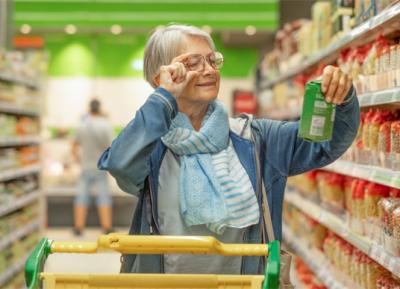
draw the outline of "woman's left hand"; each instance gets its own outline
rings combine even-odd
[[[349,92],[352,86],[352,80],[351,76],[346,74],[339,68],[330,65],[325,67],[323,71],[321,86],[322,93],[324,94],[326,101],[338,105],[342,104],[345,98]]]

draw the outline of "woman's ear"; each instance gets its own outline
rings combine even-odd
[[[160,84],[160,74],[157,74],[154,78],[153,76],[153,80],[156,85],[157,88]]]

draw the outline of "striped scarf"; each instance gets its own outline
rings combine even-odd
[[[253,187],[247,174],[240,162],[229,138],[229,128],[228,115],[223,105],[219,101],[214,101],[210,105],[199,132],[194,130],[187,116],[180,112],[173,120],[169,132],[162,139],[163,143],[176,154],[180,156],[181,167],[179,184],[180,208],[185,223],[189,226],[205,224],[210,230],[218,234],[222,234],[226,227],[243,228],[259,222],[259,208]]]

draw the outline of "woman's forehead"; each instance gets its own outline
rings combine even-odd
[[[178,48],[179,54],[189,53],[206,55],[213,51],[213,50],[210,46],[207,40],[200,37],[196,37],[184,36]]]

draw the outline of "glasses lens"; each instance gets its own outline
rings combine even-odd
[[[223,65],[224,61],[223,56],[220,52],[213,52],[209,57],[209,62],[211,66],[215,69],[221,69]]]
[[[191,71],[202,71],[204,68],[204,60],[202,56],[203,55],[192,55],[188,57],[185,63],[186,68]]]

